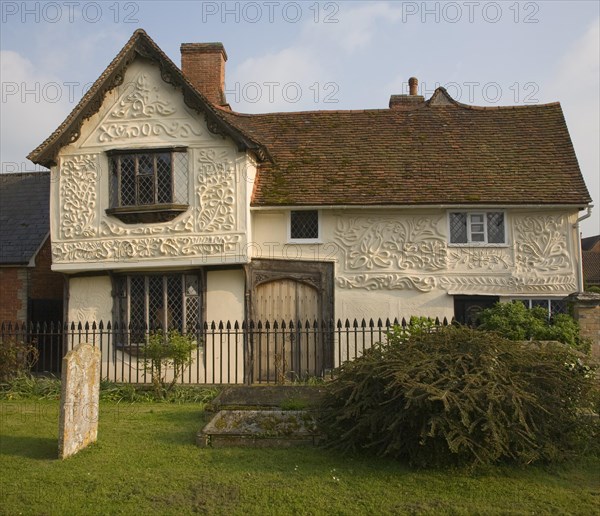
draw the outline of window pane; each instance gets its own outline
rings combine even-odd
[[[491,212],[487,214],[488,243],[505,243],[505,237],[504,214],[501,212]]]
[[[477,224],[473,224],[471,225],[471,229],[472,233],[484,233],[484,228],[483,224],[479,224],[479,223]]]
[[[472,224],[477,223],[483,223],[483,214],[472,214],[471,217],[471,222]]]
[[[146,307],[145,302],[146,298],[145,293],[145,282],[143,277],[132,277],[130,283],[130,319],[129,321],[131,329],[131,343],[134,344],[144,342],[146,325]]]
[[[168,301],[167,312],[167,324],[169,329],[177,329],[181,332],[183,330],[182,325],[183,320],[182,299],[183,294],[182,289],[182,276],[167,276],[167,297]]]
[[[154,204],[154,176],[142,175],[138,177],[138,204]]]
[[[568,312],[568,305],[566,301],[562,300],[551,300],[551,315],[563,314],[567,314]]]
[[[485,241],[484,234],[480,233],[473,233],[471,236],[471,241],[476,242],[483,242]]]
[[[318,230],[318,211],[314,210],[309,211],[291,211],[291,223],[290,234],[292,239],[316,239],[319,237]]]
[[[121,206],[130,206],[136,204],[135,187],[135,161],[133,156],[126,155],[120,157],[121,175]],[[116,160],[120,160],[117,156]]]
[[[172,184],[171,161],[171,155],[165,153],[156,155],[157,179],[158,190],[157,195],[158,199],[158,203],[172,203]]]
[[[162,276],[149,276],[149,291],[148,295],[149,301],[149,312],[150,324],[154,329],[158,328],[165,329],[165,323],[164,300],[163,284],[163,280]]]
[[[467,217],[465,213],[450,213],[450,233],[451,237],[450,239],[451,243],[467,243]]]
[[[140,155],[138,161],[138,175],[154,175],[154,168],[153,159],[152,155]]]

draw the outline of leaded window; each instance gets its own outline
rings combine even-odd
[[[504,212],[452,212],[449,216],[450,238],[450,243],[457,244],[506,244],[505,219]]]
[[[129,329],[130,333],[131,343],[137,343],[144,342],[146,334],[150,331],[161,329],[166,330],[175,329],[183,333],[195,333],[201,323],[201,277],[197,274],[169,274],[165,275],[131,275],[117,278],[117,309],[121,326]]]
[[[569,314],[569,309],[567,300],[563,298],[533,298],[531,299],[521,298],[517,300],[522,302],[526,308],[531,309],[531,308],[540,307],[547,310],[549,318],[559,314]]]
[[[290,212],[290,240],[317,240],[319,237],[319,214],[318,210],[299,210]]]
[[[188,166],[186,148],[164,148],[140,151],[136,150],[114,150],[108,152],[111,173],[110,190],[110,207],[107,213],[117,216],[126,222],[149,222],[167,220],[187,209],[188,199]],[[163,214],[163,216],[139,217],[141,213]],[[172,217],[163,217],[168,211]]]

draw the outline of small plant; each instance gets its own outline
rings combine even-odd
[[[510,303],[498,303],[491,308],[483,310],[480,315],[480,329],[497,332],[503,337],[512,340],[554,340],[568,345],[580,351],[588,353],[590,347],[590,342],[580,336],[579,325],[569,314],[558,314],[549,319],[547,309],[540,307],[528,308],[518,301],[514,301]]]
[[[178,380],[193,362],[192,352],[199,345],[193,337],[183,334],[176,330],[171,330],[166,333],[159,331],[151,333],[143,350],[144,362],[145,369],[150,371],[153,386],[157,397],[162,398],[167,398],[173,389]],[[172,379],[167,381],[167,372],[172,369]]]
[[[0,340],[0,381],[4,382],[28,374],[33,366],[37,362],[39,354],[36,346],[14,338]]]

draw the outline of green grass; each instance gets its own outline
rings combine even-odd
[[[413,471],[391,460],[342,457],[332,452],[309,448],[283,449],[200,449],[195,446],[195,433],[210,417],[198,404],[132,403],[101,402],[98,443],[65,461],[57,461],[58,402],[51,400],[0,401],[0,514],[70,515],[123,514],[427,514],[595,514],[600,511],[600,463],[588,457],[575,464],[552,468],[490,468],[473,475],[458,471]]]

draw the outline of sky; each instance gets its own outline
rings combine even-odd
[[[2,1],[0,27],[0,80],[2,88],[0,135],[0,159],[3,172],[20,172],[38,169],[24,157],[58,126],[137,28],[143,28],[176,64],[180,64],[180,43],[222,41],[227,52],[226,77],[226,98],[235,111],[251,113],[306,110],[387,108],[390,94],[407,93],[408,77],[417,76],[421,93],[428,98],[437,86],[445,86],[453,97],[463,103],[486,106],[534,104],[560,101],[584,178],[596,206],[592,217],[582,222],[583,237],[600,234],[600,1],[451,1],[331,2],[270,0],[242,2],[142,1],[107,2],[70,0],[43,2]]]

